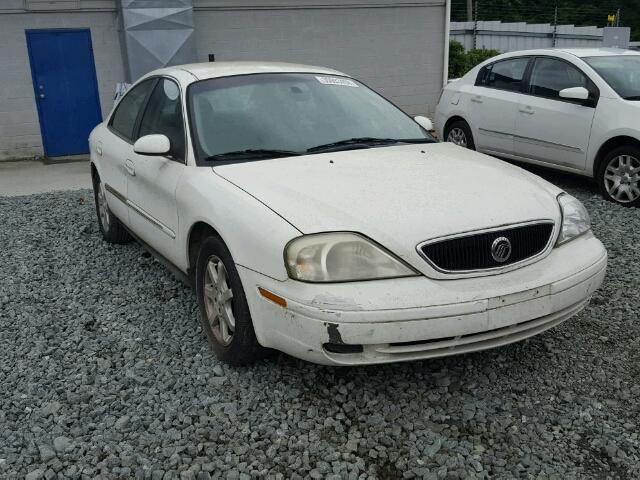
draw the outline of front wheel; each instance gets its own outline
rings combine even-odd
[[[196,291],[200,312],[202,327],[206,334],[212,349],[219,359],[231,365],[248,365],[265,356],[266,350],[257,341],[244,290],[234,262],[224,242],[218,236],[212,235],[204,240],[200,248],[196,266]]]
[[[111,211],[107,203],[106,190],[105,186],[97,173],[95,173],[93,179],[94,197],[98,222],[103,238],[110,243],[121,244],[130,242],[132,239],[121,222]]]
[[[471,130],[468,124],[463,120],[458,120],[449,125],[444,133],[444,140],[467,149],[475,150],[475,144]]]
[[[640,206],[640,148],[630,145],[620,147],[613,150],[607,154],[601,163],[596,176],[601,192],[605,199],[629,207],[636,207]]]

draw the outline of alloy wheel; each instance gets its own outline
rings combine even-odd
[[[108,206],[106,198],[106,194],[104,186],[101,180],[98,184],[98,206],[100,221],[105,232],[109,230],[110,223],[110,219]]]
[[[465,134],[463,130],[458,127],[454,127],[449,133],[447,137],[446,141],[465,148],[467,147],[467,139]]]
[[[614,199],[621,203],[630,203],[640,198],[640,160],[630,155],[619,155],[611,160],[607,166],[604,173],[604,185],[608,194]]]
[[[235,329],[235,319],[232,307],[233,292],[229,284],[229,278],[227,270],[222,261],[219,257],[213,255],[208,259],[204,274],[204,300],[208,323],[214,335],[220,344],[226,346],[231,343]]]

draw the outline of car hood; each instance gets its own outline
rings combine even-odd
[[[443,236],[511,224],[543,219],[559,222],[560,212],[556,198],[561,190],[540,178],[508,163],[447,143],[438,143],[366,149],[231,164],[214,167],[215,173],[244,190],[276,212],[303,233],[334,231],[352,231],[361,233],[375,240],[420,270],[426,264],[417,253],[416,246],[423,241]]]

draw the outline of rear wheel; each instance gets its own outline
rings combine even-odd
[[[475,143],[469,125],[463,120],[458,120],[450,124],[444,133],[445,141],[449,142],[468,149],[475,150]]]
[[[258,344],[245,295],[234,261],[224,242],[217,236],[211,235],[201,243],[196,265],[196,290],[202,325],[213,351],[220,360],[233,365],[246,365],[264,357],[267,350]]]
[[[616,148],[606,155],[600,165],[597,174],[597,180],[601,191],[604,198],[613,202],[630,207],[636,207],[640,206],[640,148],[631,145]]]
[[[131,237],[117,217],[115,217],[109,208],[106,196],[106,189],[98,174],[95,173],[93,179],[94,196],[99,227],[104,239],[109,243],[122,244],[132,241]]]

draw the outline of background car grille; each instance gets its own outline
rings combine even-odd
[[[449,272],[457,272],[473,270],[480,270],[506,266],[525,260],[542,252],[549,242],[553,229],[553,223],[540,223],[475,234],[440,241],[421,246],[421,251],[436,268]],[[512,249],[511,255],[507,261],[500,263],[493,259],[491,252],[492,243],[499,237],[507,237],[511,243]]]

